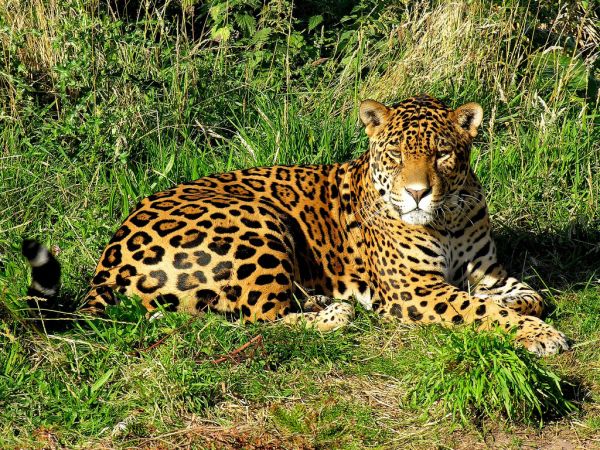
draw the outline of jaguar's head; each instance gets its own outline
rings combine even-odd
[[[405,223],[416,225],[425,225],[434,221],[457,194],[469,176],[470,170],[469,160],[471,143],[483,118],[483,110],[478,103],[468,103],[455,110],[449,109],[440,101],[428,96],[419,96],[404,101],[390,108],[373,100],[364,100],[360,106],[360,116],[370,140],[370,171],[375,188],[384,200]]]

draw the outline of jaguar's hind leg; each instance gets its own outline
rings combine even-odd
[[[84,314],[97,315],[103,315],[107,307],[118,304],[118,300],[112,288],[105,286],[96,286],[89,291],[82,307],[77,311]]]
[[[330,304],[320,311],[316,312],[292,313],[283,317],[283,323],[290,324],[304,323],[309,327],[313,327],[321,331],[331,331],[348,325],[354,318],[354,308],[351,304],[342,302],[337,302]]]

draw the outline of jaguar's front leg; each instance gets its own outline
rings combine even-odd
[[[524,283],[508,275],[506,271],[497,261],[495,245],[489,234],[482,240],[481,244],[474,249],[475,257],[467,265],[468,288],[471,294],[477,297],[487,297],[501,305],[512,309],[522,314],[540,317],[543,310],[543,299],[537,292]]]
[[[376,306],[379,311],[406,321],[425,323],[439,323],[447,326],[474,323],[479,324],[479,329],[489,329],[499,326],[505,330],[516,329],[516,340],[530,351],[540,355],[549,355],[569,348],[565,335],[536,317],[521,315],[513,309],[501,305],[489,298],[477,298],[447,283],[440,274],[428,274],[412,273],[408,275],[412,283],[400,283],[393,280],[382,280],[379,284],[379,297],[381,301]]]

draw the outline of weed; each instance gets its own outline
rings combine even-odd
[[[486,417],[496,419],[503,413],[508,419],[530,423],[536,421],[541,425],[545,417],[557,417],[577,411],[576,405],[564,397],[561,378],[543,362],[521,347],[515,347],[512,336],[499,330],[481,332],[471,327],[461,330],[445,330],[435,336],[428,346],[429,357],[426,361],[410,394],[412,407],[430,408],[437,402],[441,402],[443,409],[465,422]]]

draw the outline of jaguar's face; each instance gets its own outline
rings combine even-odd
[[[388,107],[372,100],[362,101],[360,108],[360,117],[366,127],[366,132],[370,139],[370,166],[372,179],[375,187],[386,204],[390,205],[397,216],[406,223],[416,225],[427,225],[435,220],[461,188],[469,173],[470,146],[484,115],[481,106],[475,103],[468,103],[455,110],[449,109],[436,99],[426,96],[421,96],[406,100],[395,106]]]

